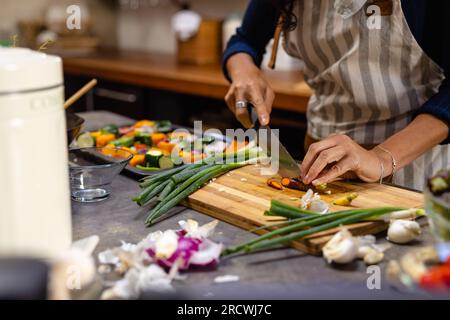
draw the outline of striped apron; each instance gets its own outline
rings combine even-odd
[[[296,29],[285,34],[284,41],[285,50],[291,55],[305,61],[305,79],[315,92],[308,104],[308,133],[313,139],[322,140],[332,133],[346,134],[360,144],[367,145],[378,144],[405,127],[412,121],[414,111],[421,106],[436,93],[444,78],[443,70],[424,53],[410,30],[401,7],[400,0],[392,0],[392,11],[387,15],[379,15],[380,28],[368,28],[369,18],[367,13],[368,0],[298,0],[293,8],[299,22]],[[438,145],[395,174],[393,183],[422,191],[427,176],[448,165],[450,150],[448,146]]]

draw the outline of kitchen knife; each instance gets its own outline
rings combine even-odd
[[[257,113],[255,107],[249,104],[248,109],[251,119],[251,120],[254,125],[254,129],[258,131],[258,142],[260,142],[261,138],[266,138],[266,143],[258,144],[268,156],[272,157],[272,163],[278,160],[278,174],[283,177],[294,178],[298,178],[302,175],[298,164],[282,144],[279,139],[275,132],[271,130],[269,126],[261,126],[259,122]],[[279,148],[278,152],[272,152],[272,146]]]

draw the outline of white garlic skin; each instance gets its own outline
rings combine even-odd
[[[388,231],[388,240],[395,243],[400,244],[405,244],[410,242],[416,239],[421,233],[421,228],[419,224],[415,221],[403,220],[395,220],[391,222]]]
[[[339,232],[335,234],[331,240],[325,245],[322,251],[324,257],[328,263],[333,263],[344,264],[352,262],[357,257],[358,251],[358,242],[351,234],[347,229],[344,229]]]

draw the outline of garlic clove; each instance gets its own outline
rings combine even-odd
[[[415,221],[403,220],[395,220],[391,222],[388,231],[388,240],[395,243],[400,244],[405,244],[410,242],[416,239],[421,233],[421,228],[419,224]]]
[[[383,252],[369,246],[363,259],[366,264],[368,265],[372,265],[377,264],[382,261],[384,257],[384,253]]]
[[[346,228],[344,228],[334,235],[330,240],[324,247],[322,251],[324,257],[328,263],[335,263],[344,264],[352,262],[357,256],[358,252],[358,245],[357,241]]]

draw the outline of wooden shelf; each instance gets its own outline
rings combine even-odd
[[[81,56],[70,56],[66,54],[59,54],[63,57],[64,70],[65,74],[91,77],[123,83],[148,87],[157,89],[218,99],[223,99],[228,89],[229,85],[222,73],[220,65],[196,66],[178,64],[175,57],[165,54],[113,49],[100,49],[93,53]],[[276,94],[274,108],[302,113],[306,112],[306,105],[312,92],[303,79],[303,75],[299,72],[264,71]]]

